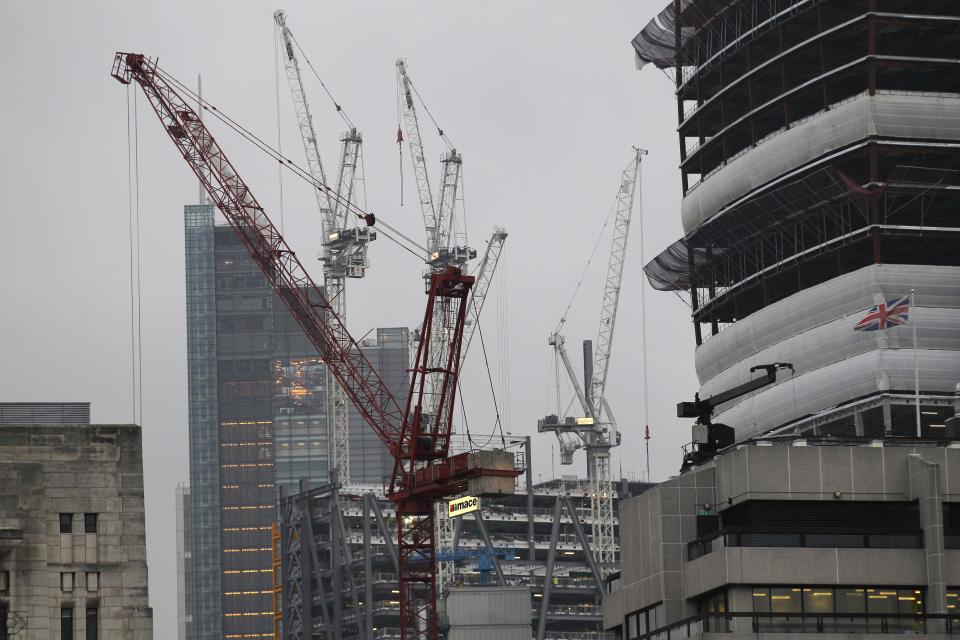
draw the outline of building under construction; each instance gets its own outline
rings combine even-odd
[[[960,190],[960,79],[958,64],[960,5],[942,0],[674,0],[632,41],[640,67],[651,64],[666,72],[676,91],[681,162],[683,236],[644,267],[654,288],[689,294],[700,389],[697,398],[679,397],[678,416],[698,418],[681,474],[620,505],[622,570],[604,601],[605,628],[625,639],[798,637],[802,632],[864,639],[892,633],[934,638],[956,633],[960,567],[954,490],[958,431],[952,392],[960,378],[960,221],[955,214]]]
[[[751,366],[778,361],[793,363],[794,375],[724,406],[716,420],[733,425],[740,440],[773,429],[822,434],[914,435],[912,399],[919,382],[923,434],[942,433],[949,395],[960,376],[960,328],[956,310],[960,303],[960,221],[955,214],[960,195],[960,123],[960,77],[957,65],[959,8],[951,1],[870,0],[840,1],[786,0],[675,0],[633,42],[640,64],[652,63],[669,74],[676,90],[681,160],[683,236],[645,267],[655,289],[687,292],[691,307],[702,398],[749,379]],[[888,307],[906,295],[911,303],[909,326],[889,331],[853,331],[872,305]]]
[[[523,587],[530,602],[524,638],[579,640],[599,640],[609,637],[601,628],[602,577],[588,548],[592,529],[589,481],[572,477],[533,484],[528,466],[513,495],[481,496],[479,509],[455,519],[452,546],[438,549],[444,597],[468,587]],[[282,630],[284,639],[317,638],[400,638],[395,509],[379,485],[342,484],[337,481],[282,498]],[[617,498],[645,491],[647,484],[623,481],[617,485]],[[441,621],[450,637],[454,637],[458,622],[456,608],[449,608]],[[496,624],[498,612],[478,603],[488,624]],[[525,454],[529,452],[529,438],[525,443]]]

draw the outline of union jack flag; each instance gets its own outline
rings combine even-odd
[[[907,324],[911,300],[911,293],[901,297],[889,299],[885,302],[870,308],[866,316],[858,322],[854,328],[855,331],[871,331],[882,330],[892,327]]]

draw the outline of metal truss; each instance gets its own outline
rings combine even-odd
[[[866,239],[875,233],[879,235],[905,233],[908,228],[924,228],[936,213],[935,207],[946,190],[957,190],[958,172],[945,169],[897,166],[885,183],[861,187],[832,169],[823,169],[766,194],[725,214],[723,218],[680,241],[687,248],[687,264],[681,277],[695,294],[696,317],[700,322],[710,321],[716,309],[736,293],[754,285],[779,272],[796,269],[798,264]]]
[[[567,495],[561,495],[556,498],[552,519],[552,526],[545,573],[543,593],[539,614],[536,640],[545,640],[546,632],[547,614],[549,607],[556,556],[556,549],[559,535],[561,516],[561,511],[565,509],[570,518],[578,540],[584,553],[585,560],[591,571],[597,597],[602,598],[604,594],[604,588],[602,575],[598,566],[594,559],[594,555],[589,542],[577,515],[575,507]]]

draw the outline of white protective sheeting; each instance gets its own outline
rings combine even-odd
[[[912,349],[874,351],[855,356],[809,373],[791,378],[788,372],[780,374],[782,382],[759,392],[734,406],[715,415],[713,421],[734,426],[737,442],[765,432],[795,418],[812,414],[856,398],[887,390],[912,390],[914,382],[914,354]],[[951,391],[960,377],[960,359],[957,351],[920,350],[918,359],[922,391]]]
[[[722,213],[723,209],[745,194],[810,162],[869,137],[897,140],[960,140],[960,96],[913,95],[892,93],[862,94],[797,124],[790,129],[774,135],[718,170],[686,195],[681,204],[681,217],[685,235],[689,234],[707,220]]]
[[[872,265],[795,294],[726,328],[697,349],[696,360],[703,398],[749,380],[751,366],[776,362],[791,362],[797,373],[781,372],[777,383],[724,408],[715,419],[737,428],[738,440],[857,397],[891,389],[906,390],[913,389],[914,356],[912,323],[916,322],[921,390],[951,392],[960,380],[960,268],[908,265]],[[912,287],[917,291],[917,306],[911,309],[909,324],[881,331],[855,332],[853,326],[866,315],[866,309],[882,300],[907,294]]]
[[[918,305],[924,309],[949,309],[955,323],[960,326],[960,267],[880,264],[868,266],[799,292],[760,310],[738,322],[728,326],[715,336],[711,336],[696,350],[695,363],[699,382],[705,386],[713,379],[731,367],[738,369],[762,362],[789,361],[800,367],[806,357],[814,357],[803,349],[794,347],[792,340],[806,333],[822,332],[818,336],[827,337],[825,325],[843,318],[851,328],[842,344],[850,354],[858,352],[856,344],[863,336],[882,332],[853,332],[852,327],[867,308],[875,304],[884,296],[906,295],[910,289],[916,289]],[[757,360],[761,353],[770,360]],[[894,337],[892,347],[900,346]]]

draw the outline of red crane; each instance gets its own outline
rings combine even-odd
[[[117,52],[111,75],[123,84],[138,83],[167,132],[211,198],[356,407],[393,456],[394,466],[388,497],[397,505],[401,638],[433,640],[438,637],[435,548],[434,543],[434,502],[465,491],[470,481],[484,476],[515,477],[518,473],[510,463],[484,461],[470,453],[448,456],[467,301],[474,279],[454,266],[431,276],[423,327],[429,331],[435,317],[441,317],[450,342],[444,367],[430,366],[430,335],[420,340],[406,407],[403,412],[388,387],[364,354],[284,239],[193,108],[176,87],[180,84],[143,54]],[[437,416],[425,416],[422,407],[437,407]],[[354,212],[373,224],[373,215]]]

